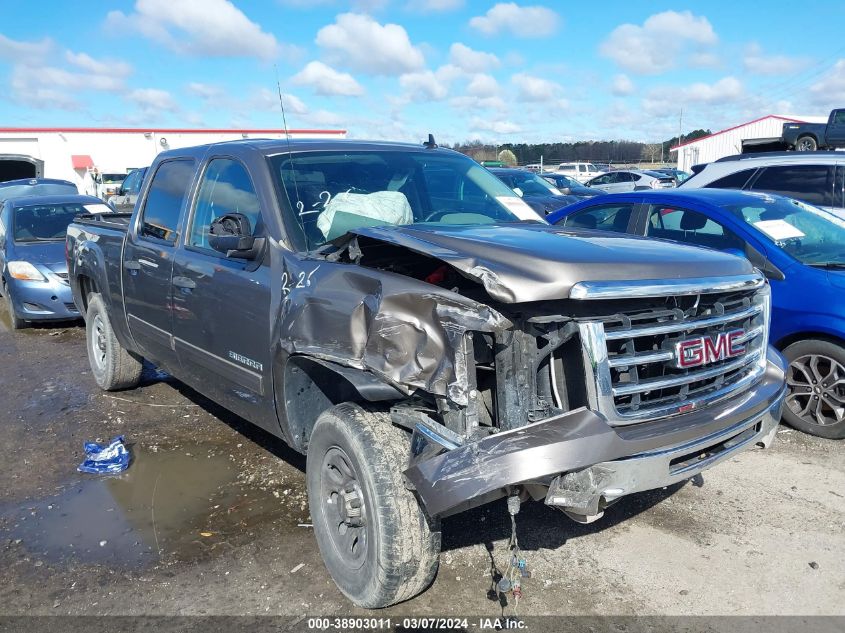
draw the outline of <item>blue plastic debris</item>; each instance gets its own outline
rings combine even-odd
[[[130,455],[124,444],[124,436],[116,436],[106,447],[92,442],[85,442],[84,447],[86,458],[78,468],[79,472],[96,474],[107,473],[120,473],[129,467]]]

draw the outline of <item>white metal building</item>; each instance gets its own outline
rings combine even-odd
[[[780,115],[771,114],[679,145],[670,149],[670,152],[678,152],[677,156],[678,168],[689,172],[692,165],[711,162],[726,156],[743,153],[743,147],[750,148],[776,144],[782,133],[782,127],[785,122],[818,123],[825,123],[828,117]]]
[[[124,173],[130,169],[149,165],[160,151],[210,143],[248,138],[284,138],[284,131],[280,129],[167,129],[83,128],[0,128],[0,182],[17,178],[42,177],[64,179],[75,183],[81,193],[95,194],[96,188],[92,175],[95,170],[101,173]],[[345,138],[346,130],[297,129],[288,131],[291,138]]]

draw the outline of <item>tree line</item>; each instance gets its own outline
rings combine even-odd
[[[516,159],[517,164],[522,165],[541,162],[541,155],[545,164],[575,161],[586,161],[608,163],[665,162],[675,162],[676,156],[668,150],[678,144],[678,137],[676,136],[661,143],[647,143],[632,141],[587,141],[528,144],[530,143],[505,143],[497,145],[484,143],[479,140],[453,144],[451,148],[468,155],[478,161],[487,160],[498,160],[500,153],[509,156],[504,150],[512,152]],[[683,143],[711,134],[710,130],[698,129],[683,135]]]

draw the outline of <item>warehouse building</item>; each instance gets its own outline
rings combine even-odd
[[[779,149],[784,149],[780,142],[783,124],[787,122],[816,123],[825,123],[828,117],[779,115],[771,114],[679,145],[670,149],[670,152],[677,152],[678,169],[689,172],[692,165],[707,163],[729,155],[759,151],[769,151]]]
[[[96,174],[125,174],[128,170],[149,165],[159,152],[195,145],[250,138],[283,139],[285,134],[281,129],[165,129],[158,128],[138,129],[109,128],[0,128],[0,181],[36,177],[57,178],[74,182],[81,193],[96,195],[98,191],[95,181]],[[288,131],[291,138],[345,138],[346,130],[297,129]]]

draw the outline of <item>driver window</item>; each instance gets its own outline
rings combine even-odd
[[[215,219],[230,213],[240,213],[248,218],[254,236],[261,217],[258,199],[248,174],[243,165],[235,160],[221,158],[210,161],[203,176],[198,195],[189,235],[189,246],[211,250],[208,239],[210,226]]]

